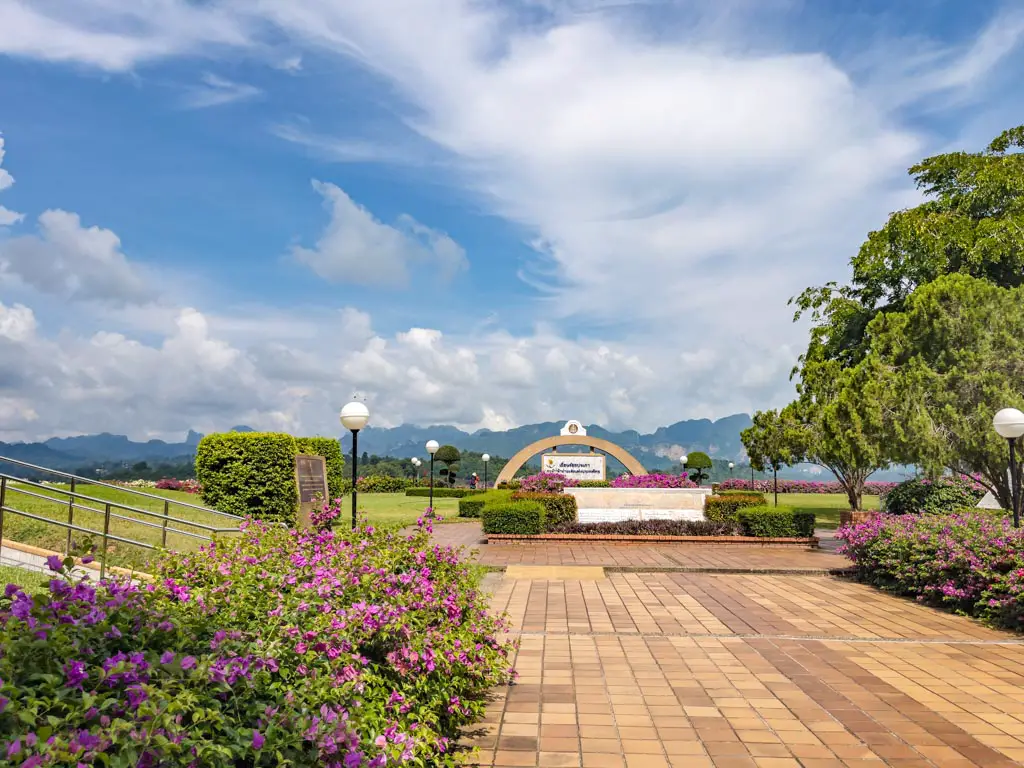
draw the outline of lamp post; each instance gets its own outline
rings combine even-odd
[[[414,457],[410,460],[414,468],[413,472],[414,476],[414,482],[418,477],[418,470],[422,463],[418,457]]]
[[[486,490],[488,486],[488,463],[490,459],[489,454],[485,453],[481,456],[483,464],[484,472],[484,489]]]
[[[996,413],[993,419],[993,424],[995,431],[1009,442],[1009,467],[1013,521],[1015,529],[1020,527],[1020,500],[1021,484],[1020,467],[1017,462],[1016,455],[1016,443],[1024,434],[1024,413],[1014,408],[1005,408]]]
[[[735,466],[734,462],[729,461],[728,466],[730,474],[730,479],[732,479]]]
[[[430,456],[430,508],[433,512],[433,500],[434,478],[434,455],[439,448],[438,442],[434,440],[431,440],[427,442],[425,447]]]
[[[355,529],[357,524],[357,482],[358,478],[357,469],[358,454],[357,449],[357,439],[358,433],[369,421],[370,413],[366,405],[358,401],[353,401],[343,407],[340,414],[340,420],[343,426],[351,431],[352,435],[352,528]]]
[[[688,455],[684,453],[679,459],[682,469],[681,475],[686,475],[686,471],[688,459]]]

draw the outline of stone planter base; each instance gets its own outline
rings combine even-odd
[[[865,511],[867,510],[857,511],[848,510],[840,512],[840,524],[844,526],[852,524],[867,522],[877,517],[880,513],[877,511]]]

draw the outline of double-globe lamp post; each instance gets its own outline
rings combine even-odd
[[[414,468],[413,472],[414,476],[414,480],[418,480],[419,476],[418,471],[422,463],[418,457],[414,457],[410,460]]]
[[[358,479],[357,468],[358,455],[357,450],[357,440],[358,432],[366,426],[370,417],[370,412],[365,404],[357,401],[353,401],[343,407],[340,414],[340,420],[343,426],[351,431],[352,435],[352,528],[355,529],[357,524],[357,483]]]
[[[429,506],[432,514],[434,507],[433,499],[434,483],[434,455],[439,448],[439,443],[435,440],[431,440],[427,442],[425,447],[430,456],[430,501]]]
[[[1024,413],[1015,408],[1005,408],[996,413],[993,419],[993,424],[995,431],[1009,442],[1009,467],[1013,523],[1015,528],[1020,528],[1021,499],[1021,468],[1017,461],[1016,454],[1016,444],[1024,434]]]
[[[490,454],[484,453],[481,458],[482,458],[484,473],[484,489],[486,490],[488,487],[488,463],[490,459]]]

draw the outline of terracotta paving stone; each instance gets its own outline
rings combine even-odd
[[[479,765],[516,766],[752,768],[1004,768],[1024,764],[1024,639],[830,576],[679,572],[606,572],[604,579],[511,579],[492,573],[486,580],[495,610],[508,613],[511,636],[520,642],[516,660],[518,683],[497,693],[484,724],[467,743],[479,747]],[[561,545],[529,557],[541,565],[621,565],[628,559],[682,562],[781,562],[822,554],[765,550],[724,555],[634,545],[629,549],[590,544],[588,552]]]

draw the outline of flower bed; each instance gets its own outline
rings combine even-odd
[[[835,536],[844,542],[839,551],[851,559],[861,580],[898,594],[915,597],[919,601],[981,618],[1001,626],[1017,630],[1024,630],[1024,531],[1012,527],[1010,521],[984,512],[970,511],[951,515],[882,515],[872,520],[841,528]]]
[[[629,520],[613,522],[585,523],[574,522],[557,525],[551,529],[550,533],[569,534],[618,535],[703,536],[725,536],[738,534],[738,525],[730,520],[725,522],[676,520]]]
[[[269,766],[282,764],[350,768],[396,764],[456,765],[451,743],[462,727],[481,717],[488,689],[509,679],[509,648],[497,639],[502,624],[491,617],[469,571],[452,549],[432,546],[425,530],[405,537],[364,528],[344,536],[326,532],[298,534],[249,521],[241,537],[163,560],[156,583],[143,589],[110,581],[99,587],[55,579],[47,596],[29,596],[11,584],[0,601],[0,754],[17,766],[64,765],[184,766],[195,765]],[[52,558],[54,571],[71,565]]]
[[[836,481],[778,480],[778,491],[782,493],[839,494],[845,495],[846,490]],[[720,483],[720,490],[751,490],[769,493],[774,491],[774,484],[772,480],[755,480],[752,485],[750,480],[730,479]],[[896,482],[866,482],[864,486],[864,495],[882,496],[897,486]]]
[[[168,490],[179,491],[194,494],[200,493],[201,489],[199,483],[193,479],[180,480],[172,478],[165,478],[158,481],[154,484],[154,488],[162,490]]]
[[[623,475],[613,480],[611,484],[612,488],[698,488],[698,485],[684,475],[659,474],[637,475]]]

